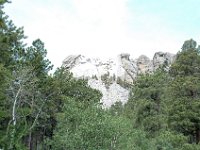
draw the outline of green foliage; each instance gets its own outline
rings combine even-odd
[[[124,106],[121,101],[118,101],[116,102],[112,105],[111,106],[109,109],[110,113],[114,116],[119,116],[124,114]]]
[[[199,150],[200,149],[200,145],[192,144],[186,144],[188,143],[184,144],[182,149],[180,150]]]
[[[17,28],[3,11],[4,4],[8,2],[7,0],[0,0],[0,149],[54,149],[62,150],[66,149],[95,150],[93,149],[105,150],[109,149],[114,150],[199,150],[200,131],[200,50],[197,46],[197,43],[192,39],[185,42],[182,47],[182,51],[177,54],[176,60],[170,68],[169,72],[166,72],[165,65],[152,74],[140,75],[133,85],[128,84],[115,76],[110,77],[109,73],[100,77],[107,87],[114,81],[126,88],[132,87],[129,100],[125,106],[119,101],[107,109],[103,109],[100,100],[102,96],[100,92],[89,87],[86,80],[79,79],[75,79],[72,74],[66,71],[62,68],[57,69],[53,75],[47,74],[52,68],[51,62],[46,58],[47,52],[43,42],[39,39],[33,41],[32,46],[26,47],[22,42],[25,37],[23,32],[23,28]]]
[[[10,114],[9,113],[9,105],[6,100],[6,90],[8,87],[9,80],[10,74],[8,70],[1,64],[0,65],[0,147],[5,144],[6,141],[4,140],[6,133],[7,124],[9,123]]]
[[[187,142],[187,138],[184,136],[180,134],[178,134],[174,132],[165,130],[166,131],[162,131],[153,139],[155,142],[155,146],[157,149],[170,150],[179,150],[183,148],[183,147]]]
[[[138,77],[134,86],[130,94],[131,94],[127,104],[126,105],[127,112],[126,113],[129,117],[133,119],[136,127],[140,127],[144,129],[145,131],[149,132],[151,136],[160,129],[165,127],[164,121],[166,117],[165,116],[165,104],[163,100],[165,98],[165,94],[164,94],[167,83],[168,82],[167,73],[166,74],[162,69],[158,70],[153,74],[142,75]]]
[[[126,82],[127,81],[124,81],[119,77],[118,76],[116,81],[117,83],[118,84],[124,88],[129,89],[130,89],[132,85],[131,84]]]
[[[196,49],[189,49],[181,52],[177,54],[177,58],[175,63],[172,66],[170,70],[170,75],[177,77],[192,76],[198,77],[200,74],[199,75],[200,70],[199,66],[200,62],[199,54],[199,50],[195,48]]]
[[[58,116],[57,121],[58,119],[58,125],[55,134],[53,142],[53,148],[56,149],[96,149],[103,144],[107,144],[103,142],[108,142],[105,135],[102,135],[102,130],[104,130],[105,126],[103,122],[101,121],[104,119],[102,115],[96,110],[91,108],[83,109],[80,102],[76,102],[76,101],[72,99],[73,100],[68,100],[64,106],[64,108],[63,113],[59,113]],[[107,129],[107,134],[109,134],[108,130]]]
[[[110,115],[100,108],[93,106],[89,107],[86,109],[82,109],[80,102],[76,102],[76,101],[72,99],[66,98],[62,113],[58,113],[57,117],[58,123],[54,134],[53,139],[50,143],[54,149],[85,149],[89,150],[98,149],[104,150],[111,149],[117,149],[121,150],[122,149],[127,150],[131,149],[135,150],[142,149],[140,150],[151,148],[151,142],[144,136],[146,136],[144,132],[137,130],[133,130],[131,121],[123,117],[114,116]]]
[[[8,66],[12,67],[14,62],[14,60],[17,56],[17,52],[20,48],[24,47],[22,40],[25,38],[23,28],[17,28],[13,23],[11,20],[8,20],[8,16],[5,15],[1,7],[0,9],[0,63],[4,64],[5,67],[9,67]]]
[[[26,50],[26,58],[25,58],[27,65],[32,66],[32,68],[33,68],[36,75],[36,76],[40,78],[46,76],[48,72],[49,71],[51,70],[53,66],[52,66],[50,61],[47,59],[46,58],[47,52],[44,46],[44,44],[40,39],[36,39],[38,40],[33,41],[32,46],[28,47]]]
[[[170,74],[173,78],[168,89],[169,91],[169,105],[170,103],[169,108],[170,108],[169,113],[170,124],[175,130],[184,134],[190,137],[190,142],[194,142],[198,143],[200,140],[200,117],[199,119],[200,113],[200,77],[200,52],[196,47],[195,41],[191,40],[190,41],[186,41],[183,46],[183,51],[178,54],[177,57],[176,61],[172,66],[170,70]]]
[[[72,74],[66,71],[62,68],[56,71],[54,75],[54,79],[56,80],[56,85],[58,89],[57,90],[62,93],[63,96],[71,97],[72,98],[76,101],[82,102],[85,106],[86,107],[92,104],[98,104],[100,101],[101,96],[102,98],[102,94],[98,91],[89,87],[86,80],[79,79],[75,79],[72,75]]]

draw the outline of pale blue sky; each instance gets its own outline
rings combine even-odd
[[[135,9],[137,13],[141,13],[150,14],[153,16],[156,16],[161,20],[165,21],[169,27],[177,31],[181,32],[185,32],[190,35],[191,35],[195,34],[192,32],[196,32],[196,34],[199,34],[200,30],[199,31],[200,21],[200,11],[199,7],[200,5],[200,1],[196,0],[147,0],[131,0],[133,1],[129,1],[129,8],[131,9]]]
[[[25,34],[29,37],[27,41],[29,43],[38,37],[44,42],[47,49],[49,58],[55,66],[59,66],[65,57],[71,54],[78,54],[80,53],[88,56],[113,57],[122,52],[126,52],[131,54],[135,58],[142,54],[145,54],[151,58],[156,51],[166,51],[176,53],[181,47],[184,41],[191,38],[195,39],[198,43],[200,40],[200,0],[13,0],[12,4],[7,4],[5,8],[7,13],[17,26],[24,26]]]

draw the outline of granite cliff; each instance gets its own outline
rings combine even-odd
[[[82,55],[71,55],[67,57],[63,61],[62,66],[67,70],[73,73],[74,77],[88,79],[88,83],[92,88],[97,89],[102,92],[103,96],[101,101],[105,107],[109,107],[117,101],[124,103],[128,100],[129,92],[129,88],[133,83],[138,74],[145,73],[151,73],[157,69],[161,65],[165,63],[169,65],[175,60],[175,55],[170,53],[157,52],[151,61],[147,56],[143,55],[136,59],[132,59],[130,55],[125,53],[119,55],[114,59],[110,59],[106,60],[98,58],[88,58]]]

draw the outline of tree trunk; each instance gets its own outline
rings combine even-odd
[[[28,149],[31,150],[32,148],[32,132],[29,133],[28,145]]]
[[[196,129],[196,143],[197,145],[200,141],[200,128],[198,126]]]

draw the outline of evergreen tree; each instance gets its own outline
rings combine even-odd
[[[3,11],[4,5],[4,4],[9,1],[5,0],[1,0],[0,3],[0,70],[1,74],[0,81],[1,79],[0,92],[0,107],[1,111],[0,116],[0,133],[1,131],[0,140],[0,148],[5,146],[8,145],[8,141],[6,139],[8,132],[12,119],[11,110],[12,106],[10,104],[8,100],[9,99],[7,94],[10,82],[11,82],[12,78],[12,73],[14,70],[15,60],[17,55],[18,49],[20,49],[24,47],[23,43],[22,41],[25,37],[23,33],[23,28],[17,28]]]
[[[151,133],[149,135],[153,136],[155,132],[157,132],[162,128],[166,127],[165,121],[166,117],[165,110],[164,96],[166,87],[169,79],[167,73],[162,69],[158,69],[155,73],[151,74],[141,75],[137,78],[136,82],[132,89],[130,97],[127,104],[126,105],[126,113],[130,118],[134,120],[134,126],[142,128],[149,133]]]
[[[5,92],[6,94],[6,89],[8,88],[9,78],[11,76],[9,71],[4,67],[2,66],[4,65],[0,64],[0,148],[4,147],[4,145],[6,145],[7,140],[4,140],[6,136],[5,136],[7,131],[6,131],[8,123],[9,123],[11,115],[10,114],[9,109],[9,105],[6,100],[7,98]]]
[[[40,39],[36,39],[38,40],[33,41],[32,46],[28,47],[26,50],[25,64],[26,62],[27,64],[27,65],[32,67],[37,77],[42,79],[43,78],[48,75],[46,74],[51,70],[53,66],[52,66],[50,61],[46,58],[47,52],[47,51],[44,46],[44,44]]]
[[[199,49],[196,48],[196,42],[192,40],[187,40],[184,44],[182,48],[182,52],[178,52],[177,58],[175,62],[172,66],[170,70],[170,74],[173,80],[171,82],[169,88],[169,95],[171,100],[170,103],[171,105],[169,113],[170,123],[173,128],[177,131],[182,133],[185,135],[190,137],[190,142],[194,142],[199,143],[200,139],[200,83],[200,53]]]
[[[0,3],[0,63],[4,64],[6,68],[7,67],[10,66],[11,68],[14,62],[14,60],[17,55],[17,51],[21,48],[25,46],[24,45],[22,41],[25,38],[23,28],[18,28],[14,25],[12,21],[8,19],[8,18],[7,14],[6,16],[3,10],[3,4],[8,1],[5,0],[2,0]]]

